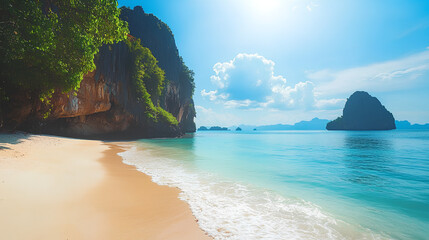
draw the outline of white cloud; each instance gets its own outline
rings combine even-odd
[[[318,100],[315,105],[317,109],[330,109],[334,110],[337,109],[341,109],[344,107],[346,100],[347,99],[321,99],[323,100]]]
[[[216,90],[210,91],[206,91],[204,88],[201,92],[201,94],[203,97],[208,96],[210,97],[208,98],[212,101],[216,100],[217,98],[216,94],[217,92]]]
[[[201,95],[204,97],[208,96],[211,101],[214,101],[218,99],[223,100],[227,99],[228,98],[228,94],[224,94],[224,93],[216,95],[218,91],[217,90],[207,91],[204,89],[201,91]]]
[[[207,112],[211,111],[210,110],[202,106],[196,105],[195,107],[199,112],[203,112],[203,113]]]
[[[314,95],[313,88],[314,90],[314,83],[307,81],[305,82],[299,82],[293,87],[281,85],[276,86],[272,89],[275,94],[273,99],[278,108],[281,108],[281,105],[285,106],[288,108],[303,108],[308,109],[313,107],[316,101]]]
[[[218,89],[209,91],[204,88],[201,92],[202,97],[207,97],[212,101],[222,102],[226,108],[259,109],[267,108],[286,109],[293,109],[302,108],[306,109],[321,108],[329,105],[329,107],[336,106],[335,104],[327,104],[330,100],[322,100],[322,104],[317,102],[321,101],[314,96],[314,85],[311,81],[301,82],[289,87],[286,80],[283,76],[274,74],[275,63],[258,54],[239,53],[234,59],[221,63],[219,62],[214,65],[213,70],[215,74],[211,76],[211,81]],[[323,101],[328,101],[327,103],[323,103]]]
[[[424,52],[407,57],[395,60],[383,62],[361,67],[357,67],[338,71],[327,70],[327,69],[307,74],[308,79],[315,83],[318,83],[315,91],[320,95],[344,94],[345,93],[349,94],[357,90],[363,90],[367,91],[380,92],[404,89],[415,87],[421,79],[420,77],[429,70],[429,51],[424,51]]]
[[[245,100],[229,100],[224,102],[225,109],[226,108],[235,108],[248,109],[252,109],[259,110],[263,108],[260,108],[264,106],[264,103],[261,103],[247,99]]]

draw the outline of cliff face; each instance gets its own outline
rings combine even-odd
[[[338,118],[335,120],[328,123],[326,127],[327,130],[387,130],[396,129],[395,124],[395,120],[393,116],[380,102],[377,98],[373,97],[366,92],[361,91],[357,91],[351,95],[347,101],[343,110],[343,116]]]
[[[38,133],[44,133],[77,137],[100,138],[130,138],[153,137],[168,137],[179,136],[184,133],[195,131],[194,117],[195,113],[192,97],[192,85],[187,81],[181,81],[181,59],[176,55],[177,51],[172,34],[165,25],[161,34],[152,35],[148,32],[132,30],[138,37],[156,43],[152,45],[146,45],[151,51],[159,53],[159,60],[159,66],[165,71],[168,82],[161,97],[163,108],[173,114],[179,122],[178,127],[161,121],[155,122],[147,118],[145,106],[137,101],[132,95],[133,91],[130,77],[131,53],[125,42],[102,47],[95,60],[96,70],[85,75],[77,92],[63,93],[57,91],[52,97],[49,104],[42,103],[30,93],[23,91],[18,91],[12,97],[9,105],[2,115],[3,124],[0,128],[7,129],[15,129]],[[158,25],[160,21],[152,16],[142,24],[146,26]],[[130,22],[130,29],[134,29],[135,23]],[[43,115],[50,109],[48,118]],[[162,55],[158,52],[166,52]]]
[[[193,83],[189,81],[186,72],[187,70],[183,63],[182,59],[179,55],[173,34],[168,26],[152,14],[146,14],[140,6],[136,6],[133,10],[126,8],[121,8],[121,19],[128,22],[131,35],[141,39],[141,44],[145,47],[149,48],[159,62],[158,65],[164,70],[167,81],[161,100],[161,106],[178,118],[180,127],[187,132],[195,132],[196,129],[194,121],[195,113],[194,103],[192,99],[193,91]]]

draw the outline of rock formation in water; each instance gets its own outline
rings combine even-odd
[[[329,122],[326,126],[326,130],[389,130],[396,129],[394,117],[380,102],[376,97],[373,97],[366,92],[362,91],[355,91],[348,99],[343,110],[343,115],[335,120]]]
[[[132,37],[141,38],[142,46],[149,48],[158,61],[158,65],[165,71],[166,83],[161,96],[161,106],[175,117],[179,124],[173,125],[160,121],[156,122],[147,120],[145,107],[132,96],[132,87],[129,68],[131,56],[130,50],[124,42],[103,46],[95,59],[96,70],[85,75],[77,92],[63,93],[55,92],[50,101],[49,108],[29,94],[23,91],[18,91],[12,98],[1,120],[0,129],[14,129],[27,131],[35,133],[44,133],[76,137],[99,138],[130,138],[153,137],[167,137],[180,136],[184,132],[195,132],[195,111],[192,98],[194,86],[192,72],[184,64],[178,53],[173,34],[167,25],[154,16],[145,14],[140,6],[133,10],[122,8],[121,18],[128,22]],[[47,118],[42,115],[49,110],[50,114]]]

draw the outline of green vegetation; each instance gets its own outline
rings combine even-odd
[[[164,122],[166,122],[173,125],[178,125],[178,122],[176,118],[170,113],[163,109],[159,106],[156,107],[157,111],[157,114],[158,118]]]
[[[44,98],[49,97],[54,91],[59,90],[65,92],[78,89],[84,74],[95,69],[93,59],[99,48],[104,44],[117,42],[125,39],[128,32],[127,24],[119,19],[120,10],[118,9],[116,0],[96,0],[92,1],[60,0],[7,0],[1,5],[0,28],[1,45],[0,49],[2,69],[0,91],[5,99],[14,89],[25,90]]]
[[[133,10],[128,7],[121,7],[121,13],[120,18],[129,22],[129,24],[133,30],[131,34],[142,39],[142,46],[150,48],[160,63],[159,65],[166,71],[166,79],[180,85],[182,90],[181,97],[187,97],[192,98],[195,86],[194,81],[194,73],[185,64],[183,59],[179,54],[174,41],[174,35],[168,25],[152,14],[145,14],[141,6],[136,6]],[[162,45],[168,46],[170,47],[161,47]],[[158,39],[157,41],[153,41],[153,39]],[[149,35],[152,37],[144,37]]]
[[[120,11],[117,7],[117,0],[7,0],[1,5],[0,14],[0,53],[2,57],[1,61],[0,84],[0,111],[6,111],[12,100],[21,95],[28,100],[39,100],[45,105],[46,111],[42,117],[46,119],[50,113],[51,107],[50,103],[52,95],[55,91],[68,92],[78,89],[84,75],[95,69],[94,58],[102,45],[125,41],[131,53],[131,68],[132,77],[131,82],[137,102],[143,103],[147,120],[155,122],[161,121],[174,125],[178,125],[176,118],[159,106],[160,99],[165,82],[164,72],[157,64],[157,60],[148,48],[142,47],[139,39],[131,41],[127,38],[128,30],[128,23],[119,19]],[[189,68],[185,74],[192,74]]]
[[[162,121],[174,125],[178,125],[177,119],[170,113],[166,111],[159,106],[159,98],[164,86],[165,74],[163,70],[157,65],[157,61],[148,48],[141,46],[140,39],[132,40],[127,39],[126,42],[131,54],[131,64],[130,68],[131,74],[131,85],[134,90],[134,94],[137,101],[144,104],[146,109],[145,113],[147,118],[155,122]]]
[[[193,96],[195,88],[194,76],[194,72],[188,68],[184,62],[182,57],[180,55],[179,57],[181,64],[181,71],[179,77],[181,83],[189,83],[191,86],[191,97]]]

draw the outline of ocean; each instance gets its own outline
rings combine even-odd
[[[429,239],[429,131],[393,130],[389,131],[233,131],[217,132],[213,131],[199,132],[175,139],[148,139],[136,141],[129,150],[120,154],[127,164],[135,165],[137,169],[151,176],[155,183],[181,188],[179,197],[188,203],[201,228],[217,239]]]

